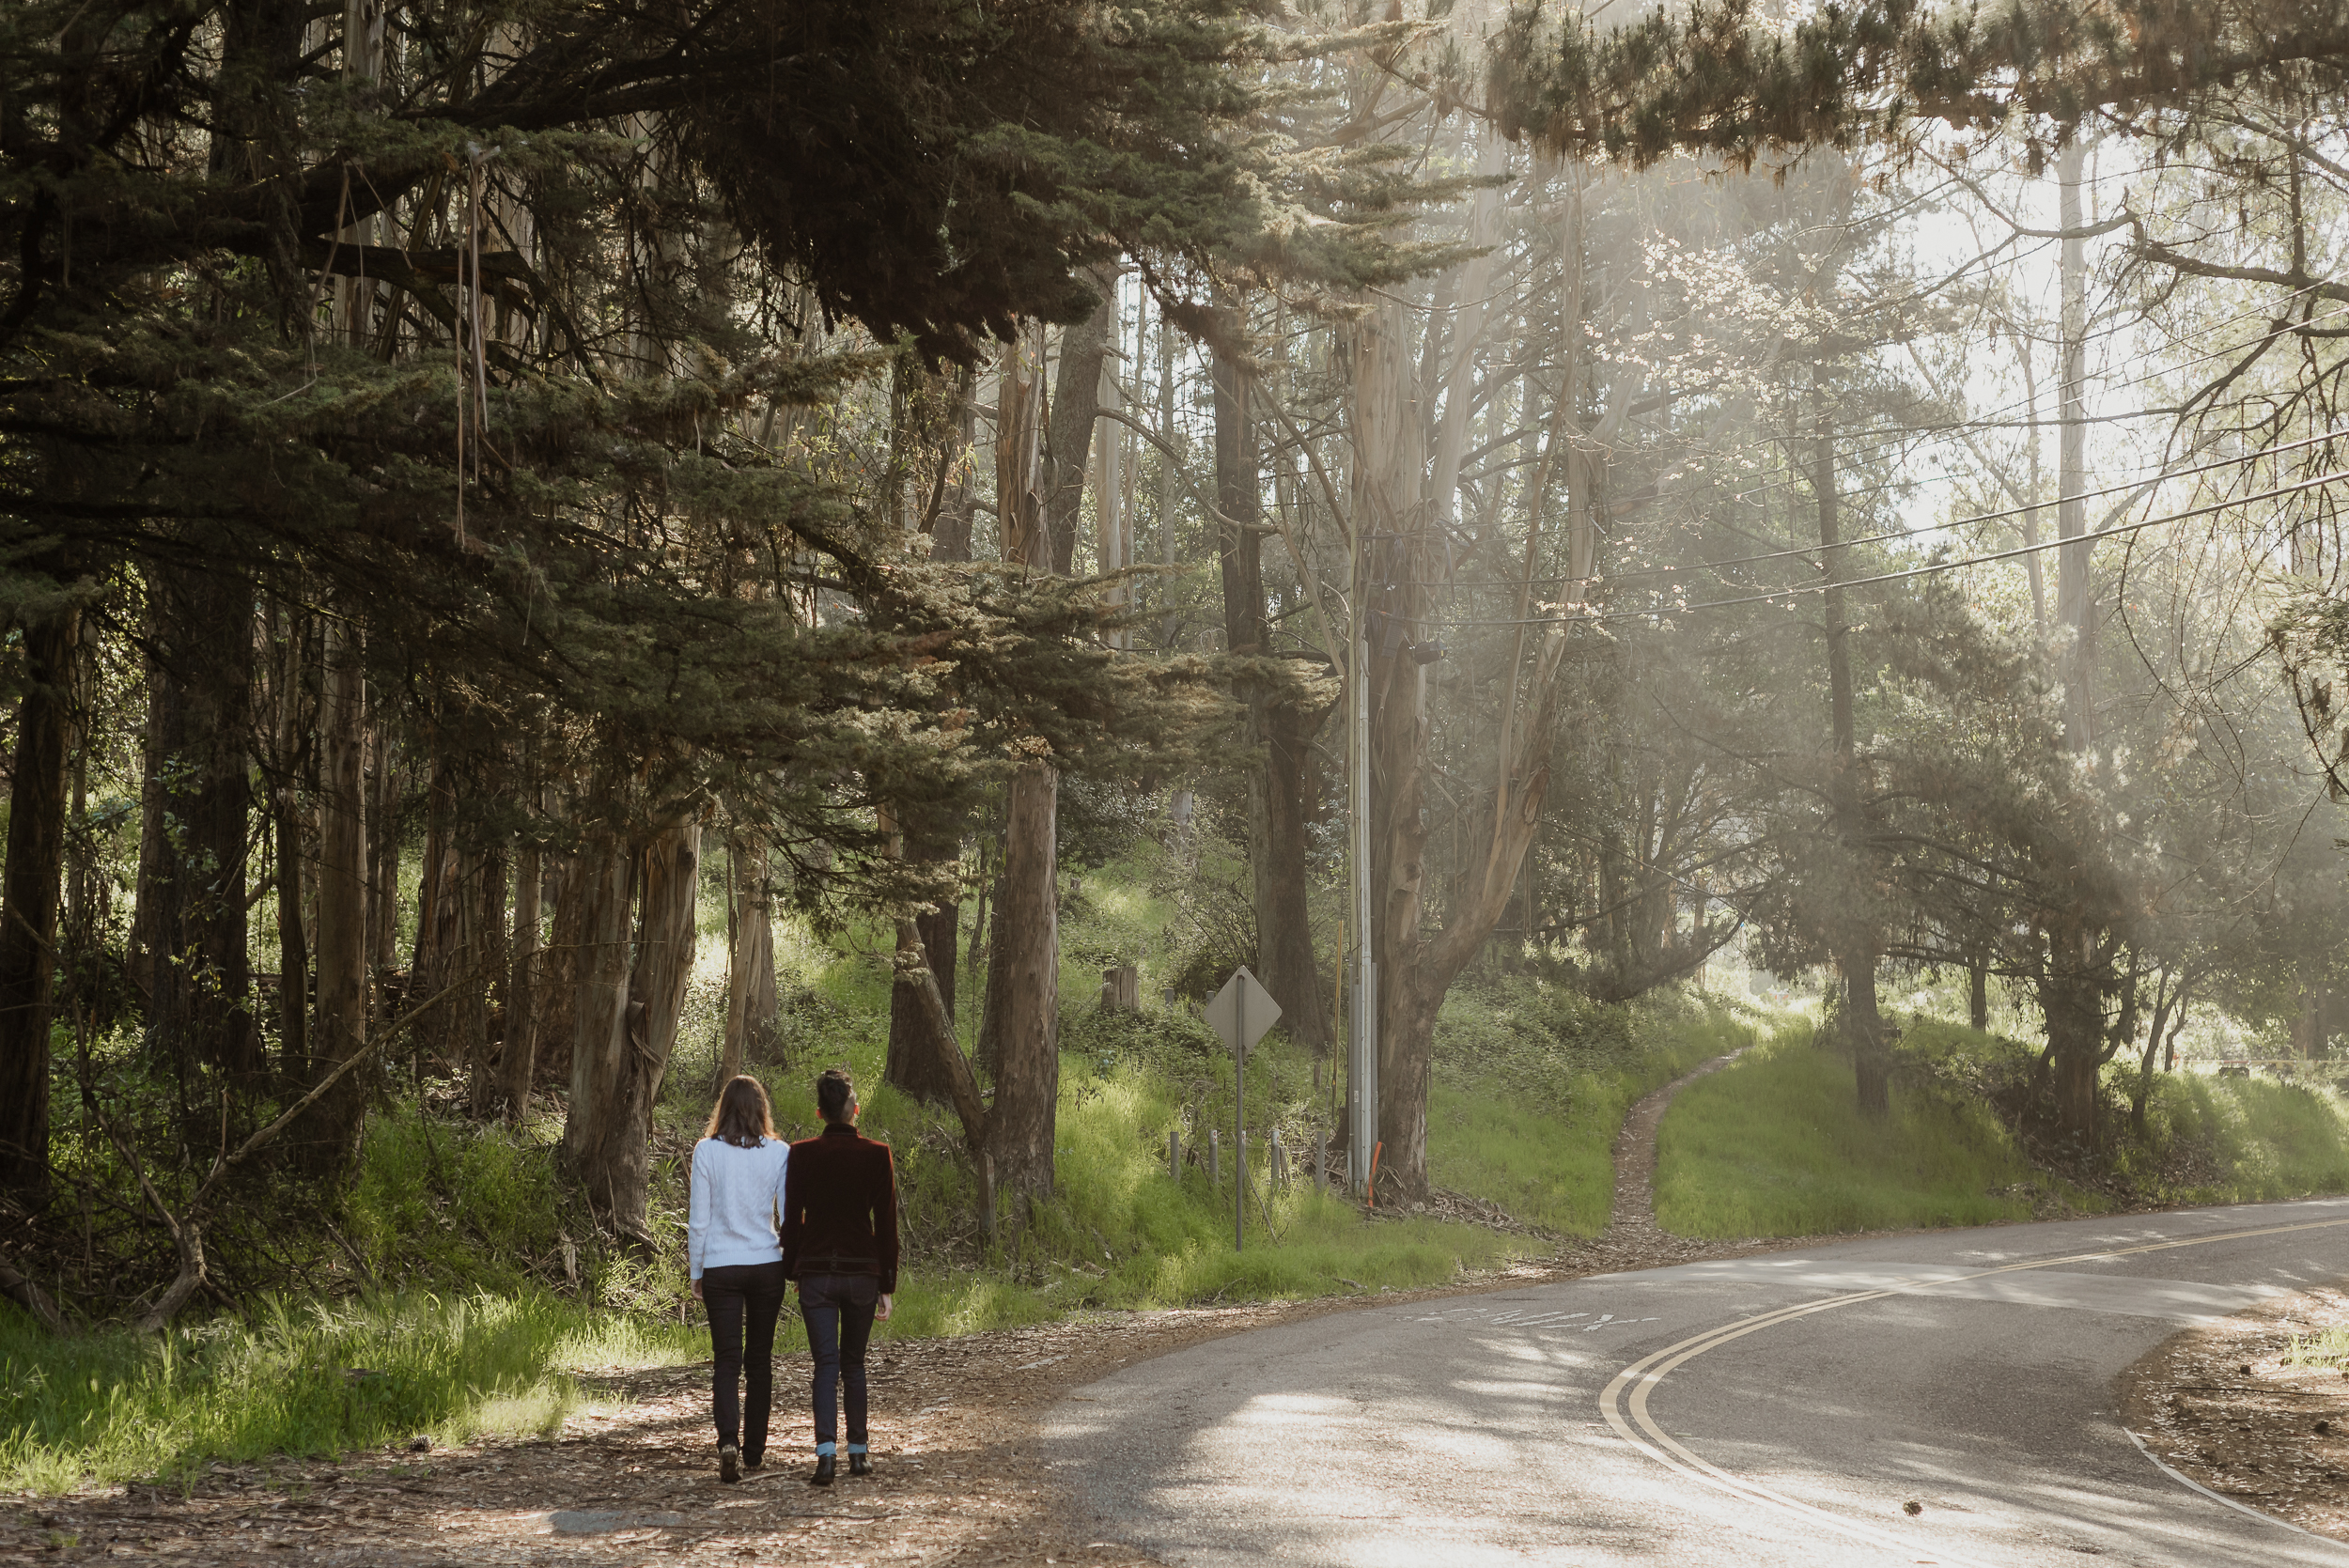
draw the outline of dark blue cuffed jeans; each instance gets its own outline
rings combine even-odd
[[[871,1275],[802,1275],[800,1281],[801,1303],[814,1360],[813,1392],[815,1437],[819,1449],[837,1443],[838,1405],[845,1396],[848,1442],[852,1452],[863,1452],[867,1443],[867,1384],[864,1361],[879,1294],[878,1278]]]
[[[736,1443],[739,1421],[740,1452],[745,1461],[755,1462],[762,1456],[769,1431],[772,1394],[773,1341],[788,1281],[780,1260],[769,1263],[707,1268],[702,1277],[704,1302],[708,1312],[713,1345],[713,1416],[720,1445]],[[745,1408],[738,1409],[738,1381],[747,1381]]]

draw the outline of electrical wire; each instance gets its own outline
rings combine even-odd
[[[1914,529],[1906,529],[1839,540],[1834,547],[1807,545],[1718,561],[1696,562],[1686,566],[1640,568],[1613,573],[1607,581],[1618,581],[1733,567],[1821,553],[1825,549],[1911,538],[1922,534],[1948,531],[2056,507],[2071,500],[2087,501],[2258,461],[2271,456],[2349,438],[2349,428],[2341,428],[2234,458],[2223,458],[2198,466],[2045,502],[1985,512]],[[1596,577],[1558,581],[1599,581]]]
[[[1789,558],[1817,556],[1831,549],[1906,539],[2060,506],[2069,500],[2086,501],[2256,462],[2266,458],[2349,437],[2349,428],[2341,428],[2234,458],[2229,458],[2155,476],[2030,505],[1994,510],[1918,528],[1859,536],[1826,546],[1811,544],[1720,560],[1698,561],[1677,566],[1634,568],[1583,579],[1547,573],[1536,580],[1545,583],[1615,582],[1709,571]],[[1469,580],[1446,579],[1397,579],[1392,583],[1435,587],[1516,587],[1518,578]]]
[[[1856,460],[1890,448],[1956,433],[2034,427],[2061,427],[2060,418],[2003,420],[1995,417],[2023,409],[2033,401],[2026,397],[1985,411],[1981,416],[1893,433],[1844,448],[1843,455]],[[2101,396],[2124,391],[2201,363],[2228,356],[2349,313],[2347,304],[2295,323],[2289,323],[2119,382],[2099,385]],[[1745,500],[1800,483],[1792,478],[1766,481],[1733,494],[1730,500]],[[2141,410],[2130,412],[2092,416],[2086,423],[2115,424],[2153,417],[2173,411]],[[1890,483],[1875,489],[1899,489],[1957,475],[1952,474]],[[2323,285],[2313,284],[2284,297],[2286,302]],[[2230,320],[2256,313],[2245,310]]]
[[[2090,534],[1863,577],[1795,586],[1721,599],[1644,609],[1532,617],[1432,621],[1428,624],[1443,628],[1590,624],[1639,619],[1648,620],[1922,577],[2073,546],[2093,547],[2099,541],[2166,523],[2185,520],[2256,503],[2295,494],[2349,478],[2349,470],[2341,470],[2290,486],[2110,527]]]

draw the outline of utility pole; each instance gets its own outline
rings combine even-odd
[[[2061,339],[2058,533],[2060,536],[2057,622],[2072,633],[2062,662],[2067,748],[2075,754],[2089,752],[2093,742],[2093,675],[2096,626],[2091,581],[2091,542],[2086,533],[2085,423],[2086,268],[2080,196],[2085,147],[2077,134],[2059,153],[2060,227],[2062,232],[2060,267]]]
[[[1372,933],[1370,715],[1368,688],[1369,646],[1366,615],[1368,562],[1362,550],[1359,518],[1350,549],[1353,585],[1349,769],[1354,949],[1352,969],[1347,1090],[1350,1188],[1368,1197],[1377,1126],[1377,981]]]

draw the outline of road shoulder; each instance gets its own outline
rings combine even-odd
[[[2334,1286],[2286,1297],[2174,1334],[2123,1374],[2117,1387],[2123,1422],[2160,1461],[2212,1493],[2334,1540],[2349,1542],[2349,1374],[2340,1363],[2295,1364],[2289,1353],[2294,1340],[2349,1327],[2349,1287]]]

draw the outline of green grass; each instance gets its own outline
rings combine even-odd
[[[1431,1090],[1428,1136],[1431,1178],[1439,1184],[1498,1203],[1521,1221],[1576,1236],[1595,1235],[1610,1221],[1614,1185],[1611,1150],[1626,1113],[1634,1101],[1704,1061],[1751,1043],[1753,1027],[1726,1009],[1661,997],[1632,1008],[1601,1006],[1558,986],[1514,977],[1484,986],[1456,987],[1439,1021],[1437,1075]]]
[[[723,998],[723,943],[708,908],[678,1047],[656,1117],[648,1261],[604,1250],[556,1169],[560,1118],[548,1107],[522,1129],[473,1126],[402,1103],[371,1115],[360,1172],[332,1219],[337,1234],[286,1237],[312,1271],[349,1281],[343,1298],[180,1326],[157,1341],[109,1330],[51,1343],[11,1308],[0,1307],[0,1488],[46,1492],[139,1476],[184,1476],[208,1460],[333,1452],[397,1438],[551,1431],[581,1399],[577,1372],[703,1358],[705,1330],[681,1323],[686,1158],[713,1093]],[[952,1114],[912,1102],[882,1082],[889,983],[886,956],[872,931],[823,944],[788,921],[776,931],[786,1062],[753,1065],[770,1086],[779,1131],[793,1138],[816,1131],[809,1084],[821,1068],[845,1064],[860,1082],[866,1129],[896,1148],[909,1253],[889,1339],[956,1335],[1046,1321],[1075,1312],[1284,1298],[1436,1284],[1549,1249],[1542,1239],[1408,1215],[1374,1218],[1298,1178],[1276,1191],[1266,1185],[1262,1137],[1276,1126],[1293,1149],[1334,1117],[1311,1057],[1276,1031],[1250,1058],[1245,1093],[1256,1157],[1245,1250],[1232,1248],[1232,1151],[1214,1183],[1201,1159],[1210,1128],[1230,1136],[1235,1088],[1230,1059],[1190,1012],[1103,1013],[1093,999],[1100,966],[1120,956],[1142,962],[1146,998],[1187,954],[1162,879],[1140,862],[1087,874],[1085,898],[1066,924],[1056,1189],[1048,1202],[1001,1214],[995,1245],[977,1244],[973,1181]],[[1636,1009],[1600,1007],[1534,979],[1504,978],[1460,988],[1439,1022],[1429,1149],[1433,1177],[1554,1231],[1588,1234],[1605,1227],[1612,1188],[1609,1149],[1624,1110],[1639,1094],[1747,1037],[1731,1017],[1671,1000]],[[967,1039],[982,981],[966,973],[959,1010]],[[568,1290],[559,1259],[566,1233],[576,1247],[580,1283]],[[1178,1176],[1164,1166],[1170,1131],[1194,1157]],[[797,1322],[786,1322],[778,1348],[802,1348]]]
[[[2233,1079],[2184,1073],[2159,1078],[2147,1109],[2147,1145],[2123,1150],[2120,1160],[2126,1174],[2167,1201],[2188,1204],[2271,1201],[2349,1191],[2349,1107],[2333,1089],[2252,1078]],[[2179,1157],[2189,1149],[2197,1158]]]
[[[1971,1225],[2030,1219],[2031,1203],[2023,1188],[2044,1182],[1987,1107],[1897,1078],[1889,1118],[1872,1121],[1857,1110],[1854,1069],[1847,1059],[1812,1045],[1812,1026],[1799,1021],[1780,1026],[1766,1042],[1727,1069],[1693,1083],[1675,1097],[1659,1128],[1656,1200],[1658,1220],[1671,1232],[1690,1236],[1802,1235],[1869,1230]]]
[[[2332,1367],[2349,1370],[2349,1327],[2334,1327],[2307,1337],[2293,1335],[2281,1360],[2287,1366]]]
[[[678,1327],[614,1313],[595,1313],[539,1292],[448,1297],[419,1294],[330,1306],[265,1303],[244,1319],[179,1327],[158,1338],[115,1330],[54,1340],[11,1305],[0,1305],[0,1489],[49,1493],[140,1477],[186,1477],[207,1460],[331,1453],[422,1434],[447,1444],[483,1435],[550,1434],[580,1402],[579,1371],[683,1362],[707,1353],[703,1339]]]

